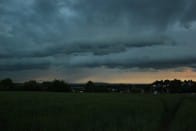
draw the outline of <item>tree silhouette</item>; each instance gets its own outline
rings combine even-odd
[[[63,81],[57,80],[55,80],[51,82],[51,85],[49,85],[48,90],[53,91],[57,91],[70,92],[71,90],[71,89],[68,84]]]
[[[14,87],[14,83],[13,82],[10,78],[7,78],[0,81],[0,88],[3,89],[9,89]]]
[[[40,86],[39,85],[35,80],[32,80],[24,83],[24,88],[26,88],[28,90],[40,90]]]
[[[94,88],[94,84],[91,80],[87,82],[85,86],[85,91],[88,92],[93,92],[95,87]]]

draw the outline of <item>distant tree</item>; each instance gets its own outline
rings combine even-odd
[[[63,81],[59,80],[55,80],[51,82],[51,85],[48,85],[48,90],[53,91],[57,91],[70,92],[71,90],[71,89],[68,84]]]
[[[164,86],[165,84],[168,88],[170,85],[170,81],[169,80],[165,80],[164,82]]]
[[[41,85],[42,90],[46,90],[51,89],[52,85],[52,82],[48,81],[44,81]]]
[[[153,88],[152,89],[153,92],[156,91],[160,93],[163,93],[164,92],[163,87],[164,83],[163,80],[159,81],[158,80],[152,83],[152,85]]]
[[[10,78],[7,78],[0,81],[0,88],[3,89],[9,89],[14,87],[14,83],[13,82]]]
[[[85,91],[88,92],[94,92],[94,87],[95,89],[94,84],[92,81],[88,81],[85,86]]]
[[[35,80],[31,80],[24,83],[24,89],[27,90],[40,90],[40,87],[39,82],[38,84]]]
[[[180,80],[175,79],[170,82],[170,87],[169,87],[171,92],[174,93],[181,92],[182,86],[182,81]]]

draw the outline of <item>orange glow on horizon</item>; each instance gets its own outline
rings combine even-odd
[[[64,74],[68,74],[66,72],[59,74],[61,73],[55,72],[48,72],[45,74],[38,76],[37,75],[34,79],[39,81],[40,80],[44,81],[58,79],[63,80],[70,83],[85,83],[90,80],[91,80],[95,82],[117,83],[151,83],[155,81],[156,80],[164,80],[168,79],[171,80],[175,79],[186,80],[191,80],[196,81],[196,72],[192,71],[192,69],[188,68],[181,71],[168,70],[152,71],[127,71],[127,72],[120,70],[110,69],[106,69],[102,68],[102,69],[89,70],[85,70],[85,72],[87,72],[90,74],[78,77],[77,78],[77,74],[72,74],[67,76]]]
[[[183,71],[166,71],[148,72],[128,72],[121,74],[114,74],[110,76],[111,75],[99,76],[93,76],[85,78],[84,78],[77,82],[85,82],[89,80],[91,80],[96,82],[100,82],[117,83],[151,83],[156,80],[164,80],[168,79],[171,80],[175,79],[186,80],[191,80],[196,81],[196,72],[195,72],[190,69],[187,69]]]

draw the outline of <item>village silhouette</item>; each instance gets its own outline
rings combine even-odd
[[[98,92],[109,93],[113,92],[126,93],[151,93],[155,94],[170,93],[196,93],[196,82],[191,80],[184,80],[184,81],[176,79],[172,80],[158,80],[150,84],[126,84],[120,83],[122,84],[101,83],[97,83],[92,81],[87,81],[89,82],[79,84],[77,83],[66,83],[66,82],[62,80],[58,80],[48,81],[38,82],[34,80],[32,80],[22,83],[17,83],[13,82],[13,80],[9,78],[7,78],[0,81],[0,91],[43,91],[64,92],[83,93],[87,92],[89,93]]]

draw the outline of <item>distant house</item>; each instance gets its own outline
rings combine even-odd
[[[72,92],[75,93],[84,93],[85,92],[85,88],[83,87],[74,87],[73,89],[72,87]]]
[[[155,81],[152,85],[152,91],[154,95],[158,94],[159,93],[164,93],[166,88],[166,86],[163,81]]]
[[[153,93],[153,95],[157,95],[158,93],[158,91],[154,90]]]
[[[69,86],[70,86],[73,93],[81,93],[85,92],[85,84],[69,84]]]
[[[151,92],[151,85],[149,84],[133,84],[131,90],[132,93],[141,93],[142,94]]]

